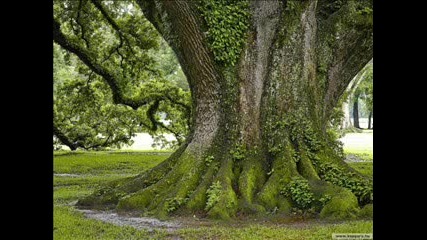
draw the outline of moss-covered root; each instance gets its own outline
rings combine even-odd
[[[176,199],[176,196],[171,196],[172,193],[178,194],[177,186],[176,184],[184,179],[186,183],[193,182],[197,183],[201,169],[194,166],[194,163],[200,162],[191,154],[185,153],[179,159],[175,168],[171,171],[163,178],[154,184],[153,184],[148,187],[144,188],[133,194],[128,195],[120,199],[116,208],[119,211],[124,211],[137,210],[142,211],[147,210],[160,217],[165,217],[167,214],[166,202],[169,197]],[[185,191],[187,187],[180,189],[180,191]],[[194,185],[190,183],[190,187]],[[163,202],[163,206],[159,207],[162,204]]]
[[[98,209],[113,208],[117,205],[122,197],[131,195],[156,183],[162,179],[176,164],[181,155],[185,149],[186,145],[183,145],[167,159],[160,164],[148,171],[133,177],[116,180],[106,183],[104,186],[85,198],[79,199],[76,206],[85,207],[89,207]]]
[[[303,177],[309,180],[320,180],[320,178],[317,173],[311,161],[306,154],[302,154],[301,157],[301,158],[297,164],[298,171],[301,175]]]
[[[148,211],[154,211],[154,215],[158,216],[163,218],[179,209],[183,209],[191,194],[196,188],[199,184],[204,168],[204,163],[201,161],[194,161],[195,165],[193,164],[187,164],[188,168],[186,169],[181,169],[183,172],[182,176],[177,183],[172,185],[167,192],[163,193],[156,198],[152,202],[148,207]]]
[[[93,193],[83,198],[79,199],[76,205],[80,207],[89,207],[97,209],[110,209],[115,207],[123,193],[117,190],[117,186],[131,182],[136,178],[134,177],[129,178],[112,181],[102,188],[97,190]]]
[[[330,196],[331,198],[323,207],[320,213],[320,217],[332,220],[352,219],[356,218],[359,214],[360,209],[358,203],[356,196],[349,190],[345,188],[336,186],[323,181],[316,180],[309,182],[313,191],[315,195],[320,196]]]
[[[250,214],[261,214],[266,212],[265,208],[261,205],[253,203],[255,193],[259,191],[265,182],[266,180],[266,173],[262,165],[262,162],[259,160],[260,156],[252,155],[243,160],[243,168],[238,181],[239,193],[240,194],[239,205],[240,211]]]
[[[368,204],[366,205],[361,209],[359,213],[359,217],[364,218],[369,218],[369,219],[373,218],[373,204]]]
[[[271,171],[268,174],[270,175],[267,181],[264,185],[261,190],[258,194],[256,200],[261,204],[269,211],[270,211],[276,208],[281,212],[290,212],[290,206],[289,201],[279,194],[280,192],[285,185],[291,181],[293,177],[299,176],[299,175],[295,161],[293,161],[288,151],[285,151],[286,154],[281,156],[276,157],[273,163]]]
[[[225,158],[222,162],[216,178],[212,184],[209,188],[207,192],[207,203],[206,210],[208,210],[208,216],[215,219],[229,219],[235,215],[237,211],[238,203],[237,196],[235,192],[232,187],[232,183],[234,180],[234,175],[232,169],[233,165],[233,161],[229,158]]]
[[[207,191],[212,184],[216,173],[218,169],[212,166],[208,168],[208,169],[201,180],[200,184],[197,187],[193,193],[189,196],[189,200],[186,203],[185,207],[186,209],[194,212],[195,211],[203,211],[205,208],[207,200]]]
[[[99,209],[110,208],[114,208],[118,204],[122,197],[128,196],[133,194],[137,192],[142,189],[148,188],[161,179],[165,175],[169,168],[169,164],[162,164],[143,174],[133,177],[126,178],[112,181],[107,183],[99,189],[90,195],[84,198],[80,199],[77,203],[78,206],[83,207],[89,207]]]

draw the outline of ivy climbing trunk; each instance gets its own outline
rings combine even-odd
[[[308,0],[303,1],[207,1],[203,3],[196,1],[142,1],[138,2],[144,13],[174,50],[188,79],[192,95],[192,128],[186,142],[169,158],[154,168],[135,177],[111,183],[106,187],[79,201],[79,205],[97,207],[109,206],[121,211],[135,210],[160,216],[175,214],[194,214],[225,219],[241,214],[264,214],[268,212],[279,212],[288,213],[292,207],[315,207],[321,216],[344,217],[354,216],[362,205],[372,202],[372,184],[370,179],[355,172],[344,163],[340,147],[326,132],[331,111],[353,77],[372,57],[372,26],[368,24],[369,16],[360,15],[357,9],[372,2],[347,2],[333,10],[323,1]],[[310,197],[307,204],[302,204],[298,195],[287,194],[286,186],[302,182],[309,185]],[[212,19],[226,29],[217,31]],[[237,52],[237,55],[223,53]]]

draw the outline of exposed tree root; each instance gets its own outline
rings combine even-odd
[[[260,160],[261,154],[246,154],[246,158],[238,160],[234,159],[231,154],[218,154],[209,161],[182,150],[180,155],[173,155],[163,163],[146,173],[134,177],[111,183],[101,190],[78,202],[79,206],[104,207],[114,207],[120,211],[138,211],[142,213],[163,218],[171,214],[201,214],[210,218],[227,219],[234,217],[238,213],[249,215],[261,215],[269,213],[290,213],[296,206],[293,198],[283,194],[284,188],[297,178],[308,180],[311,193],[318,203],[322,198],[325,202],[317,211],[320,217],[333,219],[352,218],[359,216],[367,216],[372,213],[372,207],[366,207],[362,212],[355,194],[351,191],[330,180],[319,165],[320,161],[326,163],[338,163],[336,159],[326,159],[326,155],[318,154],[320,160],[312,160],[305,154],[301,154],[299,161],[295,161],[289,149],[292,145],[287,145],[284,151],[271,158],[271,164]],[[350,174],[357,180],[360,175]],[[343,171],[347,171],[340,162]],[[349,174],[353,170],[348,170]]]

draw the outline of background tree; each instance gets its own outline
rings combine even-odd
[[[120,148],[124,145],[129,145],[133,143],[131,139],[138,132],[149,132],[155,139],[156,145],[162,147],[172,147],[184,141],[187,129],[187,119],[176,109],[170,106],[159,106],[159,115],[155,121],[163,122],[165,130],[159,129],[153,130],[145,113],[148,109],[141,108],[136,111],[129,107],[121,105],[117,105],[112,102],[112,95],[107,85],[89,69],[74,56],[67,54],[54,43],[54,143],[57,150],[62,145],[66,145],[72,150],[79,148],[87,150],[99,150],[107,147]],[[182,86],[187,95],[189,95],[188,88],[177,61],[170,48],[166,46],[162,50],[152,49],[150,55],[159,56],[156,67],[168,82],[177,86]],[[170,133],[172,132],[177,140],[170,142],[163,137],[163,133]]]
[[[365,111],[367,111],[368,115],[368,129],[371,129],[371,120],[373,113],[373,64],[370,64],[366,70],[366,73],[364,78],[358,87],[359,88],[355,91],[359,91],[362,99],[364,103]]]
[[[373,97],[372,93],[373,83],[372,79],[373,79],[372,73],[373,65],[373,60],[371,60],[353,79],[347,87],[346,91],[341,98],[342,103],[341,108],[342,114],[339,114],[338,118],[341,122],[340,129],[345,129],[357,126],[352,124],[351,118],[350,109],[349,103],[353,103],[353,108],[354,108],[355,94],[363,94],[366,98],[367,102],[367,106],[372,107],[373,105]],[[361,89],[359,86],[361,82],[365,82],[363,87]],[[356,117],[357,121],[357,125],[359,127],[358,121],[358,117]],[[340,111],[338,108],[336,111]],[[359,96],[356,100],[358,101]],[[354,115],[354,110],[352,111]],[[359,111],[357,111],[358,116]],[[358,109],[358,102],[357,107]]]
[[[54,135],[60,143],[67,146],[72,150],[79,148],[86,149],[102,149],[106,147],[116,147],[120,148],[123,144],[132,144],[131,138],[139,128],[139,124],[141,121],[138,116],[133,110],[126,107],[113,104],[111,100],[111,93],[105,83],[94,78],[87,77],[76,70],[76,59],[69,55],[69,60],[65,61],[62,53],[58,46],[54,44],[54,117],[53,121],[54,125]]]
[[[358,78],[356,81],[359,83],[355,89],[351,97],[351,101],[353,101],[353,120],[355,128],[361,128],[359,122],[359,118],[360,110],[359,105],[360,101],[358,100],[363,100],[364,106],[368,112],[370,116],[372,116],[373,106],[373,63],[371,60],[364,69],[363,67],[361,74],[357,76]],[[368,125],[369,130],[370,128],[370,122],[371,118],[369,116]]]
[[[360,129],[359,118],[359,101],[360,93],[358,92],[356,92],[353,97],[353,126],[356,128]]]
[[[108,206],[121,210],[137,210],[161,216],[173,213],[190,214],[206,214],[211,217],[226,218],[235,216],[238,212],[247,214],[290,211],[292,207],[315,208],[322,217],[346,217],[355,215],[360,207],[372,201],[372,183],[344,163],[341,149],[327,131],[333,110],[351,80],[372,57],[372,0],[346,1],[307,0],[303,1],[237,1],[227,0],[211,1],[164,1],[105,2],[93,1],[54,1],[53,40],[66,50],[74,54],[95,73],[103,78],[110,88],[115,103],[128,105],[135,109],[146,106],[157,111],[156,104],[165,101],[185,108],[175,87],[165,90],[157,85],[150,85],[137,76],[142,71],[151,76],[146,48],[150,41],[150,34],[160,33],[175,52],[188,81],[192,98],[189,136],[179,149],[166,160],[154,168],[135,177],[116,182],[79,201],[78,205],[103,207]],[[115,41],[107,41],[104,34],[108,31],[115,35]],[[146,23],[142,13],[153,25]],[[291,191],[297,187],[302,191]]]

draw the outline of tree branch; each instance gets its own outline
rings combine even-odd
[[[132,107],[133,109],[137,109],[141,106],[143,106],[154,100],[152,98],[144,99],[134,100],[124,97],[121,88],[119,87],[118,80],[119,77],[114,75],[108,70],[97,63],[90,57],[90,53],[76,44],[70,42],[60,30],[60,25],[54,18],[53,23],[53,29],[54,41],[59,45],[66,50],[75,54],[85,64],[94,72],[102,77],[107,83],[112,91],[113,95],[113,99],[114,103],[119,104],[123,104]]]
[[[76,150],[78,146],[74,143],[63,133],[60,130],[56,125],[54,121],[53,128],[53,135],[57,137],[61,142],[63,144],[69,147],[72,151]]]
[[[82,0],[79,0],[78,8],[77,12],[77,16],[76,21],[79,26],[80,26],[81,30],[81,37],[85,42],[87,48],[90,48],[90,44],[86,37],[85,38],[85,33],[86,31],[83,24],[81,22],[82,3]]]
[[[106,9],[102,6],[101,1],[97,0],[91,0],[91,1],[96,8],[100,11],[103,16],[114,30],[116,31],[119,36],[121,42],[124,40],[126,43],[126,45],[131,52],[131,53],[135,55],[134,51],[131,46],[129,39],[124,35],[122,30],[115,21],[111,18]],[[122,43],[119,45],[122,46]],[[117,50],[118,54],[121,54],[118,52]]]
[[[372,6],[372,1],[367,0],[365,1],[347,1],[329,16],[323,20],[319,20],[318,27],[319,31],[318,38],[317,54],[319,58],[319,65],[327,69],[326,76],[326,86],[324,94],[324,99],[323,118],[328,119],[334,107],[354,77],[373,57],[373,49],[372,14],[369,12]]]

